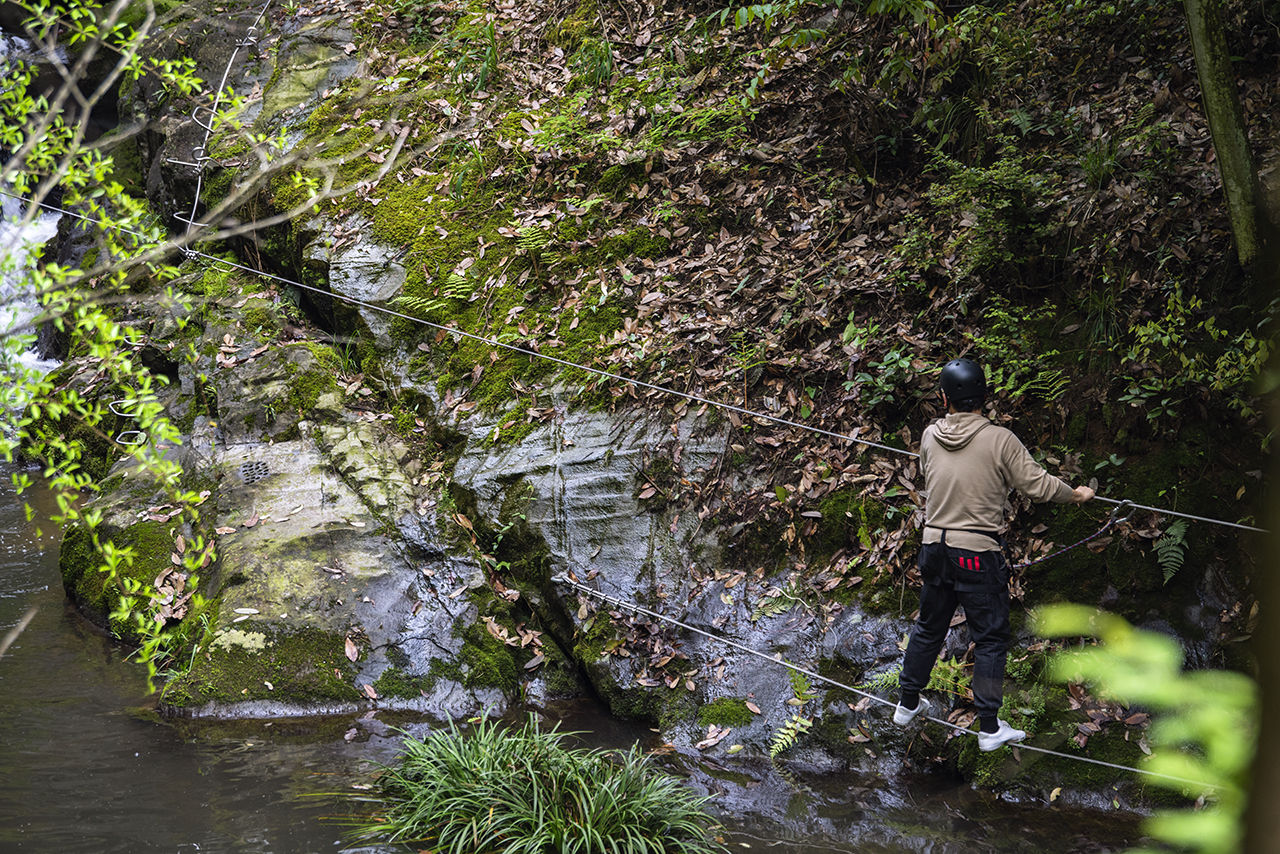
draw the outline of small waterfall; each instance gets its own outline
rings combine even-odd
[[[22,402],[9,400],[16,379],[23,373],[33,371],[47,371],[58,365],[56,361],[42,360],[34,350],[37,332],[31,322],[38,315],[39,307],[27,281],[26,271],[42,245],[55,235],[59,218],[58,214],[42,211],[31,222],[23,223],[28,203],[7,193],[11,192],[7,186],[0,186],[6,194],[0,196],[0,341],[0,375],[6,380],[3,395],[6,405]],[[16,61],[32,61],[31,45],[23,39],[7,34],[0,34],[0,69]]]
[[[57,366],[58,362],[40,359],[34,350],[36,330],[32,323],[39,311],[39,307],[27,281],[26,270],[41,246],[56,234],[59,214],[43,212],[25,226],[22,221],[24,202],[9,195],[3,195],[0,216],[0,333],[5,339],[17,339],[20,344],[7,340],[1,351],[6,373],[13,372],[15,359],[24,369],[46,371]]]

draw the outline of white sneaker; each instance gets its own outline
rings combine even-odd
[[[1002,719],[998,719],[998,728],[996,732],[992,733],[979,732],[978,737],[979,751],[990,752],[995,750],[1007,743],[1021,741],[1026,737],[1027,732],[1014,728]]]
[[[895,706],[895,710],[893,716],[893,722],[898,725],[903,726],[907,725],[918,715],[922,712],[928,713],[930,706],[929,702],[923,698],[919,698],[915,709],[906,709],[900,703]]]

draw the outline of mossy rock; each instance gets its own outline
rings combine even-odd
[[[584,39],[593,33],[600,18],[600,14],[595,0],[582,0],[574,11],[554,26],[548,27],[544,34],[545,41],[554,46],[562,48],[567,55],[577,51]]]
[[[816,531],[807,538],[806,545],[813,564],[818,564],[839,550],[854,543],[864,548],[870,548],[885,525],[885,507],[883,501],[862,497],[858,488],[850,487],[832,493],[822,500],[818,508],[822,515]]]
[[[241,323],[246,330],[268,338],[278,335],[281,329],[282,318],[279,310],[271,300],[260,298],[251,298],[246,302],[241,311]]]
[[[462,637],[464,642],[459,654],[459,660],[463,666],[462,683],[466,688],[495,688],[509,694],[513,693],[518,689],[522,665],[516,658],[512,648],[490,634],[482,624],[475,624],[463,630]]]
[[[676,688],[660,687],[625,686],[617,681],[619,676],[606,662],[598,660],[585,666],[588,677],[598,694],[615,716],[626,719],[647,721],[665,730],[695,718],[697,711],[694,695],[685,689],[683,682],[679,683]]]
[[[613,642],[617,642],[619,637],[616,626],[606,613],[602,611],[597,614],[579,630],[573,650],[577,660],[586,664],[595,663],[605,656],[607,647]]]
[[[125,578],[149,587],[162,571],[171,566],[170,557],[174,548],[174,536],[163,523],[145,521],[117,530],[105,525],[99,529],[99,541],[112,543],[117,549],[128,549],[133,556],[132,561],[121,565],[116,578],[101,570],[103,556],[94,548],[90,532],[81,524],[74,525],[65,532],[59,556],[59,567],[67,594],[81,611],[94,622],[108,628],[117,636],[126,640],[138,640],[131,623],[110,618],[125,590]]]
[[[865,759],[864,745],[850,742],[851,734],[847,715],[839,713],[828,713],[817,718],[809,733],[801,738],[811,740],[820,745],[831,754],[852,763]]]
[[[115,140],[113,132],[103,139],[103,144],[107,145],[113,162],[111,177],[122,185],[126,193],[136,198],[143,198],[145,194],[145,181],[142,157],[135,139],[131,138]]]
[[[712,725],[735,727],[735,728],[749,726],[756,718],[742,698],[727,698],[718,699],[704,705],[698,710],[697,719],[700,726],[706,727]]]
[[[177,709],[197,707],[211,702],[232,703],[253,700],[305,705],[327,702],[356,702],[364,696],[354,685],[355,667],[345,656],[345,635],[305,627],[296,631],[246,621],[220,628],[194,657],[189,671],[167,685],[161,698],[164,705]]]
[[[22,452],[43,464],[46,444],[56,448],[64,443],[79,446],[81,455],[79,461],[80,469],[95,484],[105,480],[112,466],[121,455],[120,449],[111,438],[121,430],[132,426],[132,422],[119,418],[103,405],[102,420],[92,426],[79,417],[50,418],[47,411],[27,410],[33,419],[23,438]],[[49,381],[55,387],[67,385],[84,387],[90,377],[78,373],[84,365],[69,360],[50,374]],[[108,387],[99,386],[88,396],[90,402],[110,400],[113,393]]]
[[[542,650],[547,660],[537,672],[544,681],[546,694],[551,697],[573,698],[582,696],[587,690],[576,662],[569,658],[555,641],[544,636],[544,640]]]
[[[967,736],[953,741],[960,749],[955,761],[958,769],[980,787],[1001,790],[1016,784],[1034,784],[1037,780],[1089,791],[1105,791],[1118,784],[1129,786],[1137,784],[1135,776],[1109,767],[1043,754],[1024,754],[1020,763],[1007,748],[987,753],[979,751],[976,737]],[[1138,745],[1136,737],[1125,741],[1124,726],[1106,729],[1090,738],[1085,749],[1081,749],[1070,739],[1055,748],[1060,752],[1129,767],[1140,765],[1145,756]],[[1026,762],[1027,755],[1034,757],[1034,764]],[[1036,742],[1034,732],[1028,738]]]
[[[643,182],[645,174],[644,162],[637,162],[617,164],[606,169],[601,175],[597,183],[597,188],[602,194],[617,197],[627,192],[632,183]]]
[[[309,415],[315,408],[317,403],[322,395],[339,390],[336,377],[341,369],[341,361],[336,352],[330,347],[312,342],[306,342],[303,346],[307,349],[312,357],[304,368],[292,372],[288,380],[287,403],[290,409]]]
[[[439,678],[439,674],[434,672],[423,675],[414,675],[403,669],[393,665],[385,670],[372,685],[379,697],[407,699],[415,699],[430,694]]]

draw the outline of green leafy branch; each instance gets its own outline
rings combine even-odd
[[[1257,686],[1244,674],[1225,671],[1183,671],[1183,652],[1176,641],[1161,634],[1135,629],[1119,617],[1076,605],[1058,605],[1038,609],[1034,614],[1037,632],[1047,637],[1097,637],[1098,643],[1055,655],[1050,664],[1051,676],[1061,682],[1092,683],[1103,695],[1130,706],[1138,704],[1157,712],[1148,733],[1153,752],[1144,769],[1163,776],[1150,777],[1152,784],[1177,790],[1185,796],[1205,798],[1207,805],[1196,810],[1160,811],[1144,823],[1147,834],[1175,849],[1210,854],[1226,854],[1240,850],[1247,777],[1257,733]]]

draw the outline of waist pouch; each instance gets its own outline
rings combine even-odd
[[[923,544],[921,549],[918,566],[924,583],[947,585],[961,592],[1005,591],[1008,584],[1008,565],[1002,552],[997,550],[975,551],[947,545],[943,543]]]

